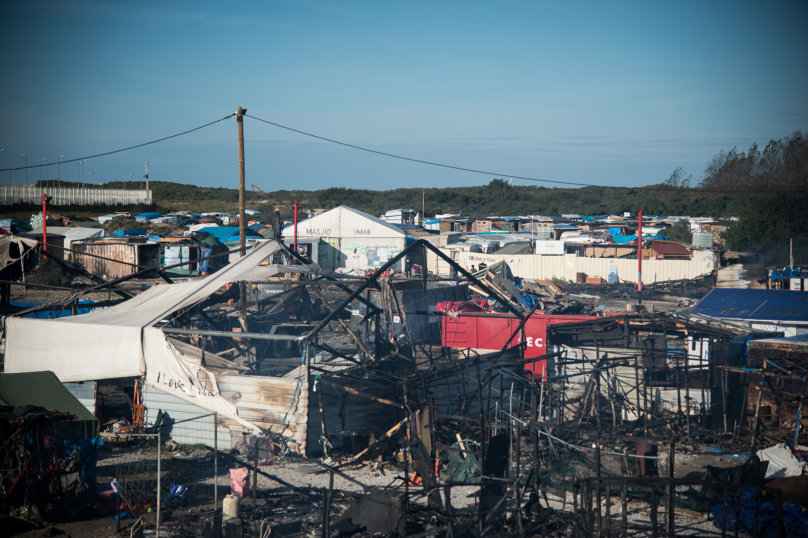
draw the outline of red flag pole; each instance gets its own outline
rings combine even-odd
[[[47,225],[46,194],[42,193],[42,203],[43,225],[43,251],[47,252]]]
[[[642,210],[639,210],[638,217],[638,231],[637,246],[638,268],[638,291],[639,295],[638,304],[642,304],[642,291],[643,287],[642,282]]]

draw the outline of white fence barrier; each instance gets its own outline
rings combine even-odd
[[[478,268],[481,262],[489,266],[500,261],[505,261],[515,276],[537,280],[549,280],[554,278],[575,282],[577,273],[584,273],[589,277],[600,277],[606,280],[611,270],[611,266],[616,266],[618,279],[622,282],[637,282],[638,264],[636,259],[593,258],[581,257],[569,254],[555,256],[526,254],[512,255],[472,253],[440,249],[468,271],[472,265]],[[643,260],[643,281],[647,284],[674,280],[691,279],[711,273],[715,268],[715,262],[707,260]],[[449,264],[437,258],[435,254],[429,252],[427,258],[428,270],[446,276],[450,275]]]
[[[51,187],[45,188],[34,185],[0,186],[0,205],[29,204],[40,205],[43,193],[51,197],[50,205],[60,206],[77,205],[132,205],[139,204],[150,205],[152,201],[152,190],[116,189],[89,187],[78,188],[72,187],[55,188]]]

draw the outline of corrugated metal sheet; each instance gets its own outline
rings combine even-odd
[[[802,322],[808,322],[808,293],[800,291],[756,289],[732,289],[712,288],[691,311],[696,314],[700,314],[721,319],[733,319],[753,321],[775,321],[779,320],[783,323]]]
[[[235,404],[238,411],[238,416],[259,426],[292,439],[299,444],[302,452],[306,450],[309,397],[309,384],[305,374],[299,380],[295,378],[281,378],[261,376],[233,375],[223,375],[217,377],[221,395]]]
[[[219,438],[214,440],[213,418],[208,410],[193,405],[145,384],[141,392],[143,402],[146,407],[146,422],[153,424],[160,410],[167,416],[166,422],[167,426],[164,432],[177,442],[191,444],[200,443],[213,447],[216,441],[220,450],[228,450],[236,444],[231,440],[231,430],[238,440],[243,427],[235,422],[220,418],[216,434]],[[169,426],[176,422],[181,422],[174,427]],[[183,422],[191,419],[197,419],[190,422]]]
[[[308,417],[309,385],[304,375],[300,380],[299,387],[297,379],[244,375],[218,375],[217,379],[221,395],[235,405],[239,417],[260,427],[282,435],[299,444],[304,453],[306,446],[306,432]],[[211,413],[205,409],[186,402],[147,385],[143,393],[144,403],[147,407],[147,420],[153,423],[159,409],[169,413],[172,418],[178,421]],[[236,422],[219,417],[219,446],[230,447],[230,438],[240,439],[245,428]],[[180,442],[213,442],[212,421],[209,421],[204,441],[176,440]],[[182,431],[178,430],[178,435],[185,435]]]
[[[610,272],[610,265],[617,266],[619,280],[627,282],[636,282],[637,274],[637,261],[625,259],[577,257],[569,254],[563,256],[541,255],[512,255],[486,254],[452,251],[448,249],[441,249],[445,254],[467,269],[482,262],[490,265],[502,261],[506,262],[514,276],[541,280],[561,278],[567,281],[575,281],[577,272],[581,272],[606,279]],[[714,269],[714,262],[707,260],[643,260],[643,281],[648,284],[673,280],[692,279],[711,273]],[[437,270],[441,275],[450,276],[450,268],[446,262],[438,261],[435,253],[427,252],[428,266],[431,271]]]
[[[73,250],[127,263],[118,263],[76,253],[72,253],[72,261],[80,264],[87,270],[95,275],[110,278],[116,278],[132,274],[141,269],[130,264],[141,265],[147,267],[159,268],[159,245],[150,243],[118,243],[82,242],[73,244]]]
[[[69,392],[92,413],[95,415],[96,411],[96,404],[97,382],[93,381],[87,382],[63,383]]]

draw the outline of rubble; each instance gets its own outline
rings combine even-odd
[[[417,240],[366,276],[325,270],[274,240],[255,248],[240,261],[202,279],[156,285],[107,309],[51,321],[14,317],[5,323],[6,371],[46,365],[67,381],[98,382],[97,365],[115,363],[119,376],[143,381],[142,400],[130,399],[145,408],[141,431],[157,440],[140,441],[120,425],[98,460],[107,484],[125,466],[160,464],[152,473],[164,478],[147,502],[161,510],[160,531],[176,536],[215,535],[224,494],[242,491],[237,520],[226,524],[228,532],[277,536],[487,536],[698,535],[710,531],[798,537],[804,512],[792,501],[801,497],[778,480],[802,477],[802,422],[805,387],[803,359],[774,333],[685,312],[653,312],[605,306],[604,298],[625,304],[638,298],[637,285],[568,283],[511,278],[506,266],[470,273],[427,241]],[[427,249],[453,268],[458,279],[437,278],[426,266],[416,279],[392,275],[387,270],[413,252],[425,263]],[[677,303],[697,298],[706,280],[647,286],[642,299]],[[42,342],[58,331],[62,351],[52,361],[22,338],[34,326]],[[83,345],[101,330],[126,342],[126,350],[88,352]],[[454,346],[446,334],[475,319],[476,346]],[[88,291],[103,292],[149,272],[143,268],[130,275],[92,285]],[[63,358],[82,349],[81,365]],[[159,522],[143,512],[147,532]]]

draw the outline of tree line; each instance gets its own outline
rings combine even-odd
[[[799,130],[784,138],[770,141],[762,151],[755,143],[746,151],[735,149],[719,151],[707,164],[702,179],[695,179],[680,167],[661,183],[640,188],[593,187],[575,188],[550,188],[539,186],[514,186],[499,178],[493,179],[488,185],[450,188],[426,188],[425,193],[427,217],[447,213],[476,216],[558,215],[562,214],[611,215],[642,209],[646,215],[728,218],[737,216],[739,221],[730,221],[726,234],[727,248],[743,251],[758,251],[766,263],[787,263],[789,239],[794,239],[795,259],[808,264],[808,230],[805,217],[808,204],[808,136]],[[421,209],[422,188],[403,188],[384,191],[333,187],[317,191],[281,190],[263,193],[247,192],[247,202],[255,209],[270,213],[280,207],[287,208],[297,199],[303,211],[347,205],[377,216],[389,209],[402,208]],[[151,182],[155,202],[162,208],[235,211],[238,199],[238,189],[209,188],[166,182]]]

